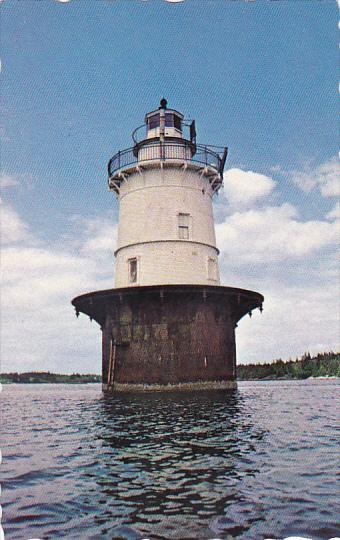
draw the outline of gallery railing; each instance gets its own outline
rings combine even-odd
[[[227,148],[220,149],[220,151],[211,150],[214,148],[206,145],[194,145],[188,141],[182,139],[181,142],[168,142],[162,143],[159,141],[155,143],[148,143],[137,147],[135,146],[116,153],[110,160],[108,166],[108,174],[110,179],[120,171],[130,166],[138,164],[143,165],[143,162],[156,160],[161,161],[181,160],[185,162],[189,162],[196,163],[215,170],[217,174],[222,175],[227,155]]]

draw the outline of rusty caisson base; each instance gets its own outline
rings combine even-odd
[[[195,285],[168,285],[135,287],[98,291],[79,296],[72,301],[77,313],[82,312],[98,322],[102,330],[102,367],[103,391],[143,391],[192,390],[236,388],[236,364],[235,327],[239,319],[256,308],[262,309],[263,296],[256,292],[228,287]]]

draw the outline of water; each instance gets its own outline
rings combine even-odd
[[[85,539],[141,538],[160,539],[246,539],[281,538],[295,534],[316,539],[328,539],[340,532],[336,524],[336,395],[339,389],[338,381],[240,382],[238,390],[181,394],[130,395],[104,398],[99,385],[7,385],[1,396],[3,415],[2,439],[3,461],[1,468],[2,486],[3,526],[6,539],[50,538]]]

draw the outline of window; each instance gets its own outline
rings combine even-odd
[[[170,113],[166,113],[165,116],[165,126],[168,127],[173,127],[174,125],[174,115]]]
[[[189,239],[189,228],[186,226],[179,226],[179,238],[184,240],[185,239]]]
[[[181,119],[179,117],[175,115],[174,118],[174,127],[179,130],[181,131]]]
[[[208,279],[210,280],[217,281],[218,279],[217,263],[216,259],[210,258],[208,260]]]
[[[137,264],[137,258],[133,258],[128,260],[129,270],[129,283],[137,283],[137,273],[138,269]]]
[[[190,214],[179,213],[178,218],[178,228],[179,238],[182,239],[189,239],[189,232],[190,218]]]
[[[160,123],[160,120],[159,113],[148,118],[148,127],[149,129],[153,129],[159,127]]]
[[[170,113],[166,113],[165,116],[165,126],[168,127],[175,127],[176,129],[181,131],[181,120],[176,114]]]

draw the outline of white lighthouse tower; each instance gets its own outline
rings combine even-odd
[[[226,157],[227,149],[219,153],[209,147],[196,145],[195,124],[186,125],[182,114],[172,109],[168,109],[166,100],[162,98],[160,107],[145,116],[145,138],[137,143],[135,131],[135,147],[117,154],[109,163],[109,187],[116,191],[119,201],[119,217],[118,244],[116,253],[115,287],[154,285],[189,284],[219,285],[218,252],[216,244],[213,215],[212,198],[221,185],[221,175]],[[185,139],[183,133],[187,127],[190,135]]]
[[[167,108],[167,101],[162,98],[159,108],[145,115],[145,124],[133,132],[134,147],[116,153],[108,164],[109,188],[115,192],[119,202],[118,244],[116,249],[115,288],[83,294],[72,301],[77,313],[83,312],[99,323],[102,331],[102,375],[104,391],[190,390],[232,388],[236,387],[236,361],[235,328],[242,317],[256,308],[262,309],[263,296],[256,292],[220,285],[218,258],[214,227],[212,199],[221,186],[223,172],[228,149],[197,144],[195,122],[187,123],[180,112]]]

